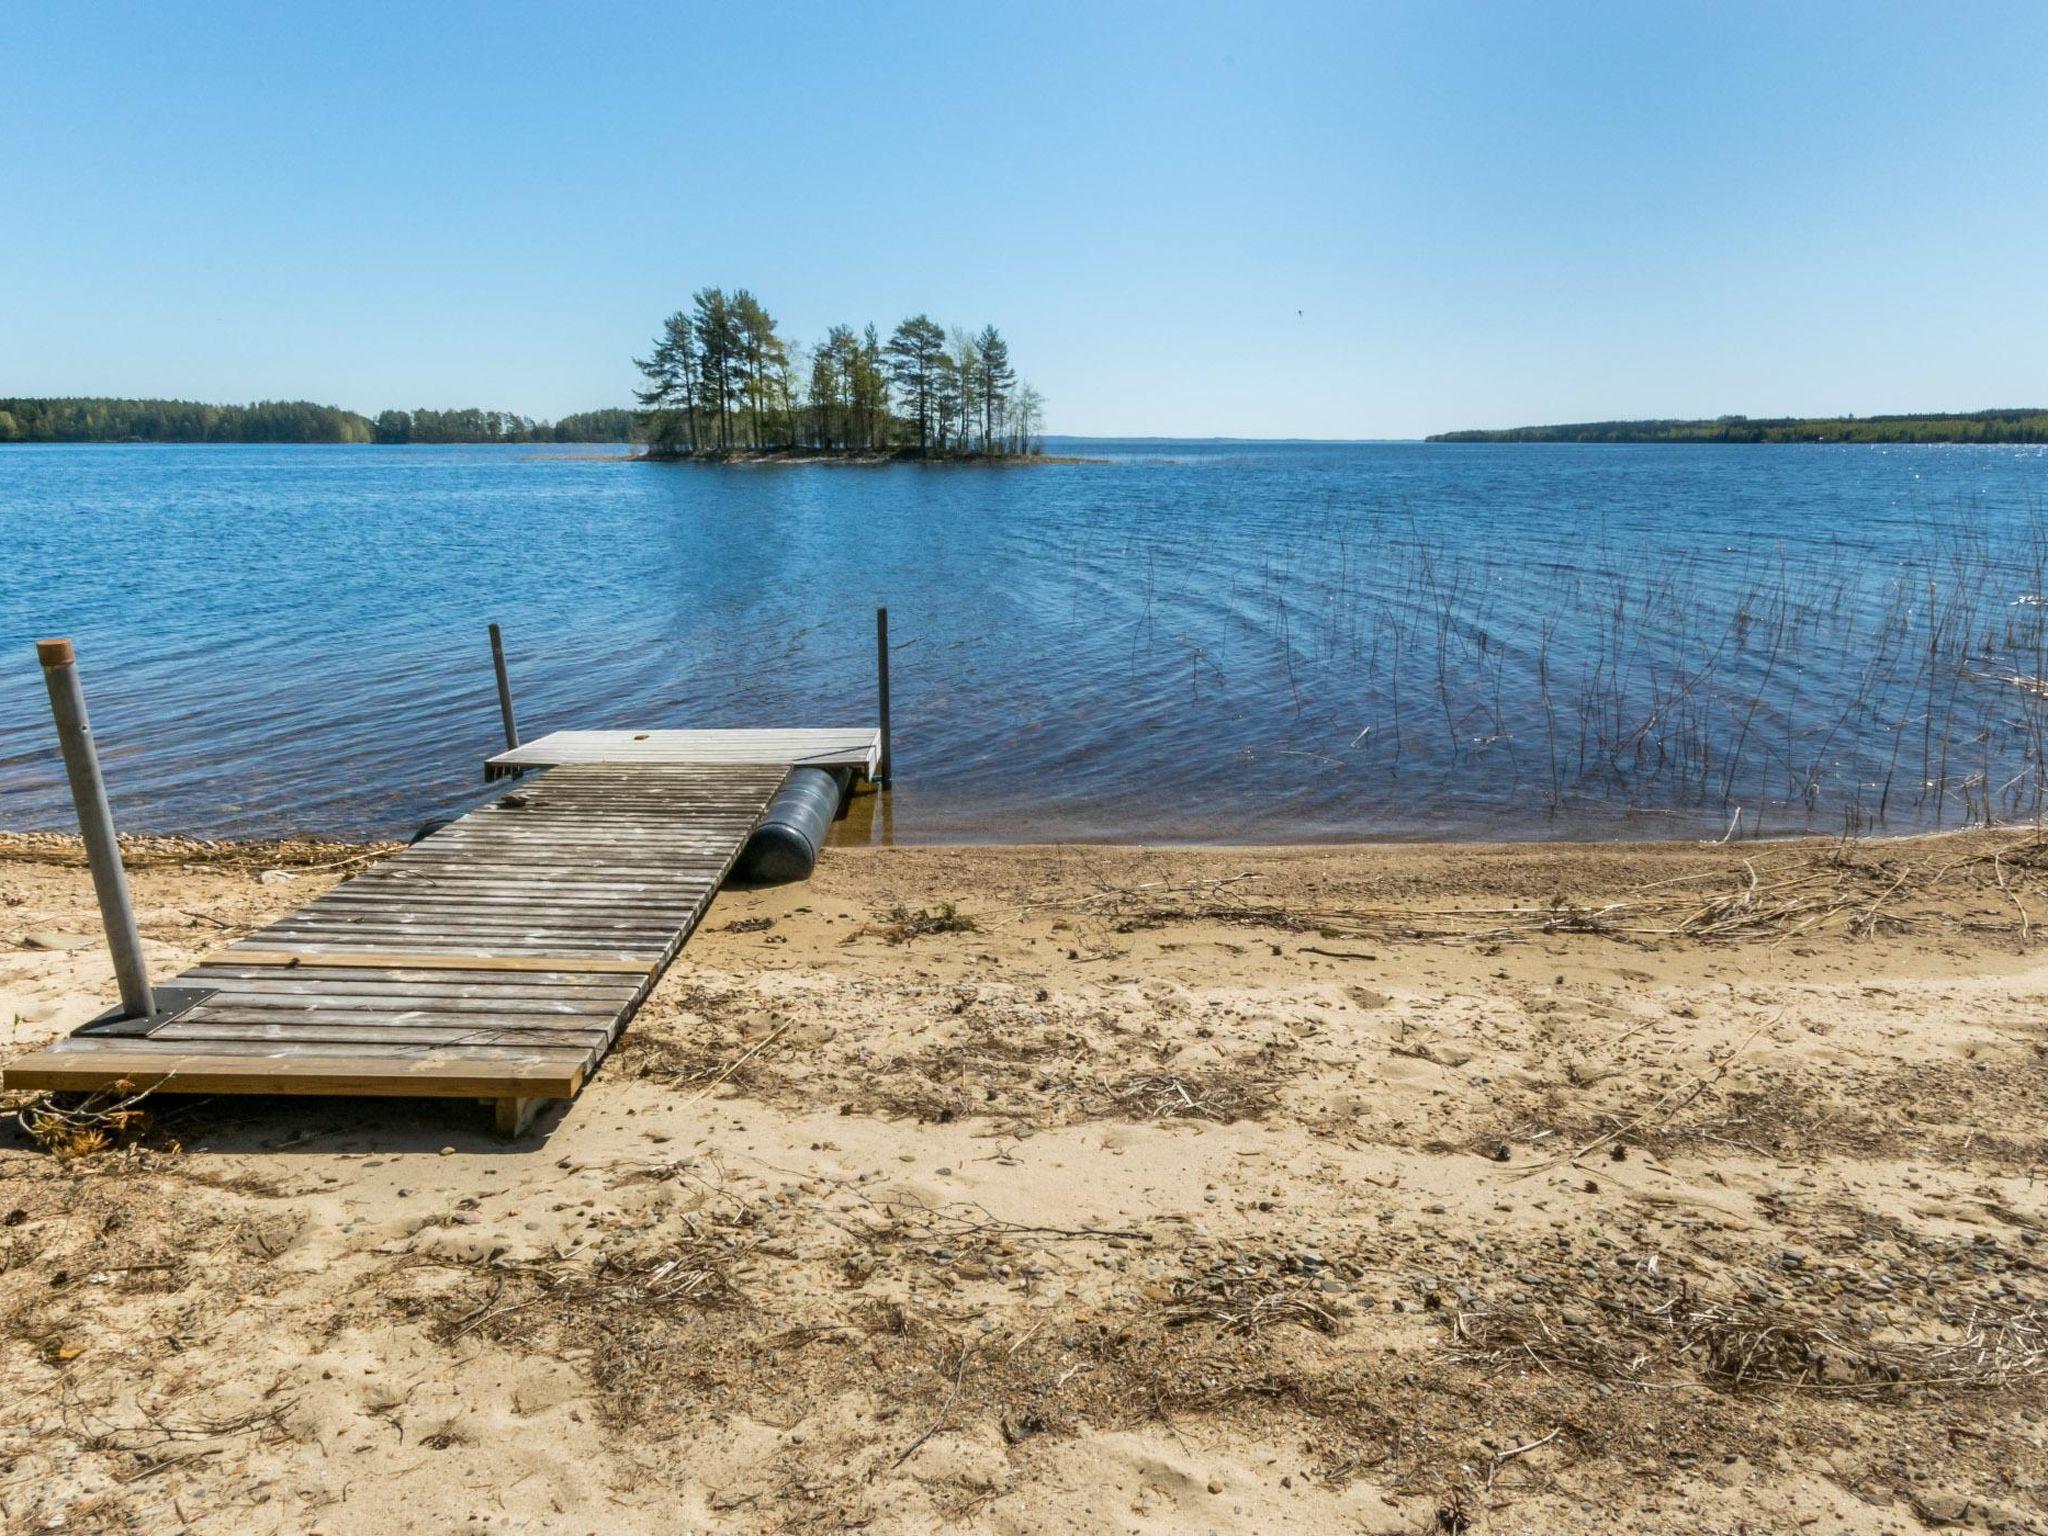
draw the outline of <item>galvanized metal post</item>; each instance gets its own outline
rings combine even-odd
[[[153,1014],[155,1005],[109,805],[76,668],[74,646],[68,638],[38,641],[37,654],[42,666],[95,891],[118,982],[123,1010],[128,1018],[145,1018]]]
[[[877,665],[880,745],[875,779],[880,786],[890,785],[892,773],[888,615],[886,605],[876,611]]]
[[[491,622],[488,628],[507,750],[515,749],[520,745],[499,624]]]

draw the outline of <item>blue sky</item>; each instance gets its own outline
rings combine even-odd
[[[547,415],[628,400],[631,355],[694,287],[749,285],[799,340],[837,321],[998,323],[1061,432],[1358,436],[1610,416],[1958,409],[2048,402],[2047,6],[1661,4],[481,5],[14,4],[0,19],[0,393],[308,397],[355,407],[480,404]]]

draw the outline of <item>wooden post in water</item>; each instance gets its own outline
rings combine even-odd
[[[74,645],[68,638],[37,641],[37,653],[44,675],[98,903],[116,974],[124,1013],[129,1018],[148,1018],[154,1011],[155,1003],[75,661]]]
[[[891,783],[892,765],[890,712],[890,692],[888,610],[883,605],[876,610],[877,667],[880,745],[875,780],[878,785],[886,787]]]
[[[488,628],[507,750],[516,749],[520,744],[511,693],[500,628],[496,622],[490,622]]]

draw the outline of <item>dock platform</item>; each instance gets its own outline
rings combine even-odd
[[[792,767],[828,765],[872,776],[882,747],[874,730],[559,732],[490,758],[486,776],[526,775],[485,805],[202,962],[159,989],[159,1013],[147,1019],[104,1018],[4,1067],[6,1088],[103,1091],[125,1084],[174,1092],[467,1097],[491,1102],[501,1133],[518,1134],[545,1100],[574,1098],[687,940]]]

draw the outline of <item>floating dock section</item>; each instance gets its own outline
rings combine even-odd
[[[126,1084],[172,1092],[475,1097],[492,1103],[501,1133],[518,1134],[545,1100],[573,1098],[686,942],[777,792],[797,767],[845,770],[865,778],[886,772],[881,732],[836,730],[562,731],[500,753],[485,765],[488,778],[523,775],[497,798],[161,986],[148,1018],[107,1017],[5,1067],[6,1088],[99,1091]]]

